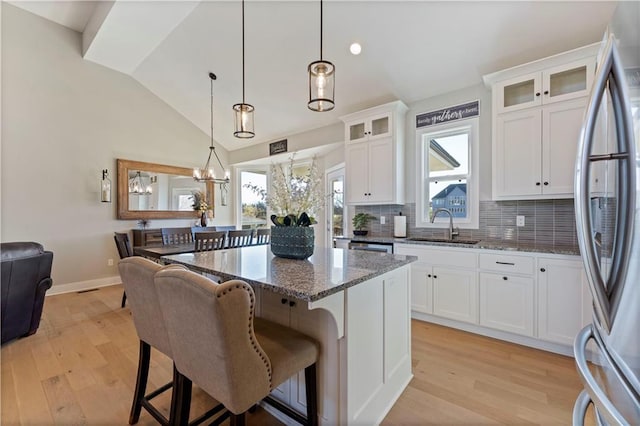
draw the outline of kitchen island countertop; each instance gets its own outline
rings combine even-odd
[[[240,248],[163,256],[162,260],[168,263],[176,263],[184,265],[191,269],[215,275],[225,281],[233,279],[241,279],[256,287],[263,288],[285,296],[311,302],[315,301],[415,261],[417,257],[409,256],[316,247],[313,255],[308,260],[297,260],[274,257],[267,244]]]

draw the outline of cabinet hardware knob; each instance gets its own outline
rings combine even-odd
[[[503,276],[503,280],[505,280],[505,281],[509,279],[507,278],[509,277]]]
[[[549,185],[549,182],[544,182],[545,187],[546,186]]]
[[[545,272],[547,270],[544,268],[540,268],[541,273],[542,272]]]
[[[540,186],[542,184],[540,182],[536,182],[536,186]]]
[[[287,299],[283,298],[282,297],[281,302],[282,304],[286,304],[287,303]]]
[[[549,91],[547,90],[543,92],[545,93],[543,94],[548,95],[549,93]]]
[[[437,279],[437,275],[433,275],[433,278],[436,279]]]
[[[539,97],[541,95],[540,92],[538,92],[534,95],[537,97]]]
[[[430,274],[428,274],[427,277],[430,278],[433,276]]]
[[[289,301],[289,305],[290,307],[294,307],[296,303],[293,301]]]

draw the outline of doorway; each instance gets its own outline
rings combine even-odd
[[[335,243],[334,238],[343,237],[347,234],[347,225],[346,223],[347,215],[344,196],[345,180],[344,164],[342,164],[327,170],[326,174],[327,190],[327,210],[326,221],[327,247],[335,247]]]

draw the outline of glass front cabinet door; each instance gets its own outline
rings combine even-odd
[[[392,118],[391,113],[387,113],[372,117],[365,120],[361,120],[348,123],[347,128],[347,142],[349,143],[358,142],[391,136],[392,129],[391,122]]]
[[[595,62],[592,57],[578,61],[547,69],[542,71],[521,76],[500,82],[496,84],[497,96],[497,114],[551,103],[564,101],[580,97],[587,96],[595,70]]]

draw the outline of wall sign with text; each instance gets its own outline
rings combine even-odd
[[[479,101],[475,101],[438,110],[417,115],[416,118],[416,128],[424,127],[467,118],[477,116],[479,115]]]
[[[274,155],[287,152],[287,139],[277,141],[269,144],[269,155]]]

